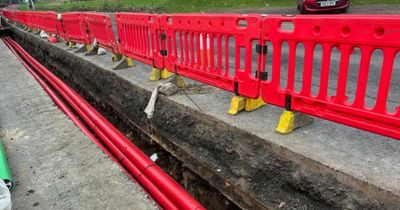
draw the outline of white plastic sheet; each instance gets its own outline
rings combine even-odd
[[[1,178],[0,180],[0,210],[11,210],[12,207],[11,198],[10,192],[7,186]]]

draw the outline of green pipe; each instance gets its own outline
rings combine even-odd
[[[10,191],[14,186],[10,170],[8,164],[6,154],[3,145],[3,141],[0,137],[0,178],[4,180],[5,183],[9,189]]]

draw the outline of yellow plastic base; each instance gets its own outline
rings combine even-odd
[[[160,70],[156,68],[152,68],[152,69],[149,79],[151,81],[157,81],[161,79],[161,70]]]
[[[161,71],[160,75],[161,79],[166,79],[174,75],[174,73],[172,73],[166,69],[165,69],[161,70]]]
[[[245,106],[245,110],[249,112],[252,111],[253,111],[267,104],[262,100],[261,96],[260,98],[256,99],[246,98]]]
[[[293,131],[294,129],[295,116],[294,112],[290,111],[284,110],[282,114],[281,115],[276,131],[277,132],[281,134],[287,134]]]
[[[234,96],[231,101],[231,104],[228,114],[233,115],[237,115],[240,111],[244,110],[249,112],[252,111],[253,111],[267,104],[260,98],[256,99],[247,98],[242,96]]]
[[[181,77],[183,76],[176,75],[176,84],[178,88],[182,88],[186,86],[186,84],[183,78]]]
[[[75,43],[70,41],[68,43],[68,47],[70,48],[74,48],[72,47],[75,46]]]
[[[90,51],[91,49],[91,45],[85,45],[86,47],[86,51]]]
[[[127,57],[126,58],[126,62],[128,67],[134,67],[135,65],[132,59]]]
[[[290,111],[286,110],[284,110],[280,118],[276,131],[277,132],[281,134],[288,134],[295,130],[295,129],[303,127],[313,122],[314,119],[308,115],[297,112]]]
[[[117,61],[119,62],[115,64],[117,65],[114,65],[112,69],[115,70],[119,70],[131,67],[134,67],[135,66],[134,62],[131,58],[123,56]]]
[[[118,54],[113,53],[112,56],[112,61],[115,62],[120,61],[122,58],[122,56]]]
[[[65,41],[62,37],[58,36],[57,37],[58,42],[64,42]]]
[[[232,115],[236,115],[241,111],[245,109],[245,106],[246,98],[242,96],[234,96],[231,101],[231,104],[230,108],[228,112],[228,114]]]

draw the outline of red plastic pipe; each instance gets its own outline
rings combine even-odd
[[[121,133],[78,94],[72,89],[29,55],[25,50],[14,41],[10,39],[10,42],[25,59],[30,62],[41,75],[66,99],[82,118],[94,131],[103,141],[117,158],[160,204],[164,209],[206,209],[194,199],[177,183],[155,164],[139,149],[128,139]]]
[[[106,154],[123,169],[132,180],[136,183],[138,183],[133,177],[130,173],[114,156],[114,155],[109,152],[100,142],[83,124],[71,111],[46,83],[35,73],[32,69],[14,50],[9,44],[9,43],[4,40],[3,39],[4,42],[16,56],[32,75],[49,95],[57,106],[85,133],[89,138],[91,138],[94,143],[99,146],[102,151]],[[99,133],[103,138],[102,139],[106,141],[107,137],[106,137]],[[152,200],[153,199],[150,194],[149,196]],[[113,145],[106,144],[112,147]]]
[[[75,123],[77,127],[81,129],[83,133],[87,135],[97,146],[115,162],[125,171],[132,180],[136,182],[136,181],[119,162],[103,145],[93,134],[79,119],[57,95],[35,72],[20,56],[14,49],[7,40],[6,40],[2,38],[2,40],[7,46],[15,55],[20,61],[23,65],[28,71],[42,87],[48,94],[53,101],[63,112],[66,115]]]
[[[120,163],[125,166],[125,168],[130,172],[127,174],[130,174],[136,178],[141,174],[140,170],[126,158],[124,154],[116,148],[114,144],[110,141],[109,137],[104,134],[101,130],[96,128],[96,126],[93,122],[93,120],[88,117],[68,96],[64,93],[63,89],[58,89],[59,93],[63,96],[85,121],[103,141],[103,142],[110,150]],[[164,194],[149,181],[144,176],[143,180],[146,185],[142,184],[149,193],[154,196],[161,206],[162,206],[166,209],[180,209],[172,203]],[[12,40],[10,40],[11,44],[19,50],[24,50]],[[50,80],[48,76],[41,74],[52,84],[56,89],[59,86],[54,86],[55,85],[54,81]],[[25,57],[33,64],[40,64],[35,60],[30,57]],[[20,52],[25,56],[30,56],[26,52],[22,51]],[[102,116],[98,116],[93,119],[97,119]],[[79,105],[80,103],[83,101],[79,101]],[[36,70],[40,71],[39,69]]]
[[[105,120],[100,114],[96,116],[96,112],[93,107],[92,107],[78,95],[78,103],[74,103],[74,101],[63,91],[65,90],[75,92],[71,89],[60,80],[56,77],[54,78],[62,82],[61,84],[64,89],[57,86],[57,84],[46,75],[41,73],[52,85],[52,86],[56,88],[59,92],[63,96],[85,121],[103,141],[110,150],[122,165],[124,165],[129,172],[133,176],[141,182],[143,187],[151,194],[163,208],[168,209],[182,209],[168,198],[167,197],[164,192],[162,192],[149,180],[143,175],[140,180],[137,178],[141,175],[142,171],[138,169],[137,165],[131,163],[132,161],[127,158],[124,153],[119,150],[112,142],[108,136],[103,133],[103,130],[97,128],[95,123],[97,119],[102,118]],[[35,60],[28,54],[24,51],[20,51],[26,59],[30,61],[34,66],[39,65],[40,69],[36,69],[40,72],[44,70],[49,71]],[[78,105],[82,104],[87,104],[89,109],[88,113],[92,115],[92,119],[84,113]],[[13,46],[20,50],[24,50],[17,43],[12,40],[10,40]],[[150,164],[155,164],[149,159],[147,160],[152,163]],[[50,74],[51,77],[55,75]],[[189,208],[182,208],[187,209]]]

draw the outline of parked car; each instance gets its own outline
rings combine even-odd
[[[350,0],[298,0],[298,10],[299,10],[301,14],[324,12],[339,11],[344,13],[348,12],[350,5]]]

